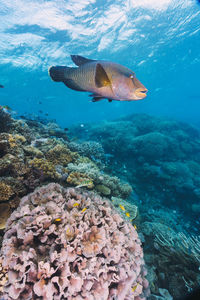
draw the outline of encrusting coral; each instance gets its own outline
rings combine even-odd
[[[132,299],[139,300],[145,299],[148,294],[148,281],[144,278],[145,272],[141,243],[137,233],[133,226],[122,219],[110,205],[108,201],[90,192],[81,193],[76,189],[71,188],[65,189],[58,184],[52,183],[35,190],[36,191],[22,198],[18,209],[14,211],[8,220],[2,246],[1,254],[2,266],[8,270],[8,279],[4,286],[2,299],[31,299],[56,300],[60,299],[75,300],[87,299],[92,300],[128,300]]]

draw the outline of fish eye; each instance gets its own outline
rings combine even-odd
[[[132,80],[135,76],[135,74],[132,74],[129,76]]]

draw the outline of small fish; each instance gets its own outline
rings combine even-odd
[[[130,217],[130,213],[126,212],[126,216],[129,217]]]
[[[133,293],[136,289],[138,285],[138,282],[136,285],[132,287],[132,291]]]
[[[64,131],[68,131],[70,129],[68,128],[64,128]]]
[[[136,230],[137,230],[137,226],[134,224],[133,226],[135,229]]]
[[[93,188],[93,186],[94,186],[92,181],[88,180],[83,181],[81,184],[80,184],[76,186],[75,187],[75,188],[79,188],[84,187]]]
[[[7,105],[2,105],[4,106],[0,106],[10,112],[13,110]]]
[[[55,222],[56,222],[56,223],[61,221],[61,218],[57,218],[53,221]]]
[[[80,205],[77,201],[76,203],[73,204],[73,207],[76,207]]]
[[[87,209],[86,207],[82,209],[81,213],[85,212]]]
[[[71,229],[67,228],[66,233],[67,235],[70,234],[70,230]]]
[[[58,82],[63,82],[67,87],[77,91],[91,92],[92,101],[95,102],[105,98],[107,98],[110,103],[112,100],[125,101],[138,100],[146,97],[147,90],[143,84],[137,79],[134,72],[126,67],[119,64],[107,61],[95,60],[88,59],[78,55],[71,55],[71,59],[79,68],[73,67],[73,68],[65,66],[51,66],[49,69],[49,74],[52,80]]]
[[[124,206],[120,205],[119,206],[124,212],[125,210]]]
[[[4,86],[0,84],[0,88],[4,88]]]

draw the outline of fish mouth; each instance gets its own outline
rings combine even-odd
[[[137,90],[136,88],[135,94],[138,99],[142,99],[146,97],[148,95],[146,94],[148,90],[145,88],[138,88]]]

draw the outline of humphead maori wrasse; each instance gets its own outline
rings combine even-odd
[[[136,77],[134,72],[127,68],[119,64],[111,62],[95,60],[91,60],[77,55],[71,55],[72,60],[78,67],[57,66],[53,66],[49,68],[49,74],[52,79],[57,82],[62,82],[68,87],[74,90],[78,91],[82,91],[91,92],[92,101],[95,102],[100,100],[106,98],[110,101],[114,100],[125,101],[137,100],[145,98],[147,90],[144,86]]]

